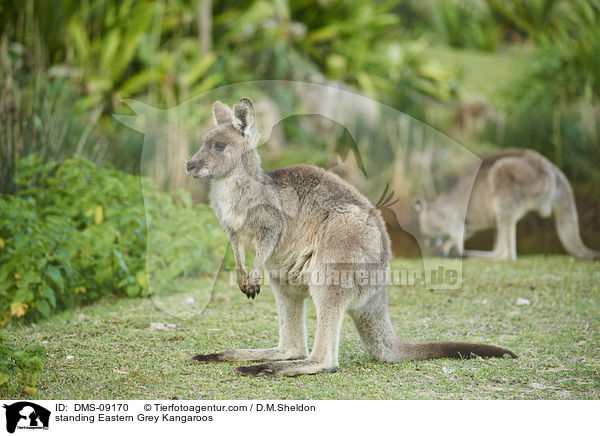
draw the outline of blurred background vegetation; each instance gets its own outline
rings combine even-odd
[[[478,155],[507,147],[533,148],[546,156],[565,172],[575,187],[584,240],[596,249],[600,244],[600,171],[600,0],[244,0],[151,1],[145,0],[24,0],[0,2],[0,261],[0,322],[49,315],[53,310],[107,295],[144,296],[143,259],[145,228],[139,174],[143,136],[111,118],[112,113],[131,114],[121,101],[130,97],[161,108],[170,108],[213,88],[242,81],[281,79],[325,83],[359,92],[402,111],[452,137]],[[286,121],[282,127],[285,143],[274,140],[264,155],[266,167],[306,161],[329,167],[336,163],[335,142],[349,139],[306,136],[296,120]],[[551,224],[531,215],[520,224],[519,252],[562,252]],[[194,222],[193,214],[206,217],[206,208],[193,206],[183,193],[173,193],[166,202]],[[418,247],[391,225],[397,255],[418,255]],[[91,179],[102,180],[112,189],[87,190]],[[172,277],[193,271],[193,265],[179,265]],[[491,245],[491,234],[482,235],[479,243]],[[103,242],[94,247],[89,241],[101,234]],[[169,235],[177,229],[159,229]]]
[[[597,183],[600,160],[598,126],[600,82],[600,0],[393,0],[381,1],[305,0],[185,1],[101,0],[47,2],[42,0],[0,2],[0,102],[2,158],[1,191],[14,194],[15,159],[37,151],[45,160],[62,160],[78,152],[100,165],[109,162],[127,173],[138,172],[141,138],[110,119],[110,114],[121,111],[121,99],[136,98],[156,107],[172,107],[211,88],[248,80],[275,79],[333,82],[347,86],[416,117],[477,151],[513,146],[533,148],[545,154],[579,184]]]

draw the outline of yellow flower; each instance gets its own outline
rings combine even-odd
[[[12,316],[15,316],[20,317],[25,315],[26,311],[26,310],[29,306],[24,303],[20,303],[16,302],[18,303],[11,303],[10,308],[10,312]]]

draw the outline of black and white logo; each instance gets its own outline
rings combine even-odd
[[[7,405],[2,405],[6,410],[6,429],[10,434],[14,433],[16,429],[48,429],[50,416],[51,412],[43,407],[31,402],[22,401]]]

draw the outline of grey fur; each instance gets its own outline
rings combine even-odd
[[[547,159],[533,150],[515,149],[508,149],[485,158],[479,168],[472,169],[456,183],[454,187],[438,196],[435,200],[428,204],[422,200],[415,200],[415,208],[418,212],[421,231],[425,236],[433,238],[442,237],[445,241],[442,247],[443,254],[448,255],[453,248],[461,255],[494,259],[507,259],[516,260],[516,227],[519,220],[533,210],[543,217],[555,216],[557,233],[565,249],[574,256],[587,259],[600,259],[600,253],[590,249],[583,244],[580,236],[577,212],[572,189],[565,175]],[[496,239],[493,251],[464,250],[464,240],[476,232],[492,228],[496,228]],[[456,205],[463,204],[465,199],[469,200],[466,219],[460,216]],[[472,189],[473,171],[478,171]]]
[[[233,246],[240,289],[253,299],[260,291],[260,272],[265,268],[283,272],[290,282],[271,281],[278,308],[280,339],[277,347],[268,349],[241,349],[194,356],[193,362],[214,362],[226,360],[283,360],[236,369],[242,375],[293,375],[337,370],[339,336],[344,313],[349,312],[369,353],[379,360],[394,362],[406,360],[444,357],[497,356],[517,356],[509,350],[489,345],[457,343],[411,343],[402,341],[393,329],[388,315],[386,278],[388,274],[391,255],[390,242],[383,220],[378,210],[353,187],[334,174],[314,166],[299,165],[263,172],[256,146],[258,139],[251,100],[244,98],[236,104],[229,120],[217,115],[227,113],[222,103],[216,102],[213,108],[216,127],[204,136],[202,146],[187,164],[187,173],[194,177],[210,177],[211,207]],[[371,273],[380,273],[384,281],[356,281],[349,287],[327,281],[321,282],[311,279],[318,274],[322,276],[349,271],[355,279]],[[305,316],[305,300],[309,297],[313,298],[317,313],[317,328],[314,346],[309,355],[306,341]],[[255,250],[256,256],[249,274],[245,269],[245,249]],[[224,151],[216,151],[214,143],[228,143]]]

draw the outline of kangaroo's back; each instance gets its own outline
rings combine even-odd
[[[354,187],[335,174],[316,166],[305,164],[299,164],[266,171],[275,186],[294,189],[300,201],[318,207],[314,210],[305,210],[306,213],[324,211],[335,212],[348,205],[354,205],[368,210],[373,208],[372,204]]]
[[[380,213],[358,190],[335,174],[315,166],[301,164],[272,170],[266,172],[274,186],[282,193],[293,191],[298,204],[286,213],[286,231],[282,234],[280,242],[276,248],[271,263],[277,263],[285,268],[294,268],[298,261],[298,257],[303,258],[310,252],[313,266],[319,263],[376,263],[380,265],[386,265],[392,257],[389,239],[385,225]]]

